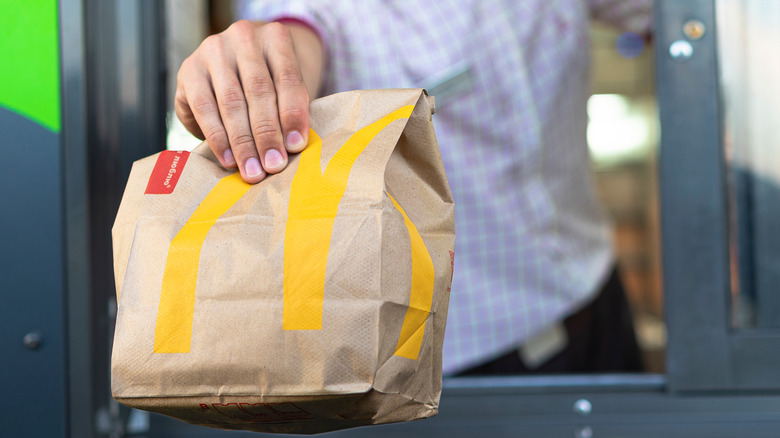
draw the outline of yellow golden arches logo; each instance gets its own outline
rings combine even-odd
[[[316,132],[310,131],[310,144],[301,154],[300,163],[292,182],[285,235],[283,270],[283,330],[322,330],[322,312],[324,297],[325,273],[333,226],[352,166],[374,137],[393,121],[410,116],[414,106],[410,105],[399,109],[353,134],[331,159],[323,173],[320,165],[322,142]],[[250,185],[243,182],[237,173],[220,180],[173,239],[168,251],[155,332],[154,353],[186,353],[190,351],[198,267],[201,248],[211,226],[245,194]],[[412,246],[412,279],[410,307],[404,321],[395,354],[417,360],[432,299],[434,274],[431,258],[416,228],[396,201],[392,199],[395,206],[403,215]]]
[[[219,217],[229,210],[249,189],[251,185],[243,181],[237,172],[221,179],[208,194],[170,244],[163,279],[155,332],[154,353],[186,353],[190,351],[195,301],[195,294],[201,249],[208,233]]]
[[[301,154],[300,164],[292,182],[285,235],[284,266],[283,271],[284,283],[283,330],[318,330],[322,328],[322,311],[326,268],[332,230],[340,201],[344,194],[351,169],[358,157],[378,133],[393,121],[410,116],[413,109],[411,105],[399,109],[354,133],[329,161],[324,172],[320,170],[322,142],[313,129],[310,134],[310,144]]]
[[[404,210],[392,196],[388,195],[394,205],[403,216],[406,227],[409,233],[411,245],[412,276],[411,283],[410,303],[405,316],[397,346],[394,354],[400,356],[415,360],[418,358],[422,343],[426,321],[429,315],[432,304],[435,276],[434,266],[429,252],[419,232]]]

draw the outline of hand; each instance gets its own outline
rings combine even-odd
[[[251,183],[259,182],[269,174],[277,173],[287,167],[288,153],[301,152],[308,143],[310,90],[313,98],[319,85],[322,68],[322,47],[316,35],[308,27],[273,23],[253,23],[243,20],[235,23],[222,33],[206,38],[196,51],[184,61],[178,73],[175,106],[177,115],[187,129],[198,138],[205,139],[222,165],[227,168],[238,167],[243,179]]]

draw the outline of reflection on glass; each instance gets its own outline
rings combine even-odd
[[[647,372],[664,373],[665,365],[666,330],[663,321],[657,212],[658,198],[655,190],[657,169],[655,159],[659,134],[656,102],[651,88],[621,89],[613,85],[596,87],[602,92],[592,95],[587,102],[587,140],[597,191],[614,224],[614,245],[621,276],[633,314],[636,333]],[[620,38],[616,32],[610,42],[611,59],[624,63],[624,55],[615,50],[615,40]],[[606,64],[605,59],[596,57],[596,63]],[[643,69],[652,69],[651,64]]]
[[[724,141],[729,179],[730,236],[732,252],[732,278],[731,311],[732,326],[736,328],[780,327],[780,2],[771,0],[717,0],[719,61],[724,117]]]
[[[588,121],[587,134],[587,141],[591,157],[598,167],[613,165],[617,162],[622,162],[634,160],[645,160],[652,152],[653,146],[657,141],[655,103],[651,96],[631,97],[619,94],[595,94],[590,97],[587,104]]]

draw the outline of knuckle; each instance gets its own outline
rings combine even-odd
[[[183,60],[176,74],[176,80],[179,87],[191,85],[193,80],[202,69],[202,63],[200,63],[200,59],[197,54],[193,54]]]
[[[181,64],[177,73],[177,81],[181,81],[184,74],[184,73],[192,68],[192,62],[193,64],[192,56],[189,56],[183,60]]]
[[[225,131],[222,127],[215,126],[209,129],[205,130],[204,135],[208,143],[213,147],[216,147],[227,144],[227,135]]]
[[[227,111],[233,111],[243,109],[245,106],[245,99],[242,90],[232,87],[228,88],[221,93],[221,100],[223,108]]]
[[[255,37],[255,25],[248,20],[242,19],[232,24],[225,32],[227,34],[239,41],[246,42],[252,42]]]
[[[192,103],[192,107],[194,111],[205,114],[209,114],[217,111],[213,102],[209,99],[202,98],[196,100]]]
[[[297,67],[289,66],[283,68],[278,74],[275,81],[279,86],[286,87],[302,87],[304,84],[303,79],[299,70]]]
[[[211,52],[221,52],[222,46],[219,35],[210,35],[204,39],[200,46],[204,51]]]
[[[246,81],[245,86],[247,94],[253,97],[266,97],[275,95],[275,90],[273,81],[269,77],[259,76],[253,76]]]
[[[245,33],[253,28],[252,23],[245,19],[240,19],[242,20],[238,20],[229,26],[228,31],[241,33]]]
[[[247,45],[252,46],[255,42],[255,25],[246,20],[238,20],[229,27],[225,32],[226,36],[232,39],[241,45]]]
[[[238,134],[229,140],[232,147],[240,151],[253,150],[255,147],[254,139],[251,135],[247,134]]]
[[[276,139],[279,133],[279,125],[275,121],[268,119],[263,119],[256,122],[252,124],[252,131],[255,138],[268,140],[271,139]]]
[[[280,108],[279,113],[281,118],[285,120],[292,120],[301,119],[305,117],[307,113],[305,109],[295,106],[294,107]]]
[[[283,40],[291,40],[290,30],[284,24],[277,22],[270,22],[263,26],[264,33],[270,37]]]

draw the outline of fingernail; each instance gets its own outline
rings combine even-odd
[[[228,149],[224,152],[223,157],[223,161],[226,166],[232,166],[236,164],[234,156],[231,151],[232,150]]]
[[[304,139],[301,133],[297,131],[292,131],[288,133],[286,139],[287,149],[291,151],[298,151],[302,149],[305,145],[304,143]]]
[[[263,170],[257,158],[252,157],[247,160],[245,164],[245,171],[248,177],[254,177],[262,175],[264,171]]]
[[[264,164],[265,162],[265,168],[271,170],[275,170],[283,165],[284,159],[280,152],[274,149],[271,149],[266,152],[265,159]]]

